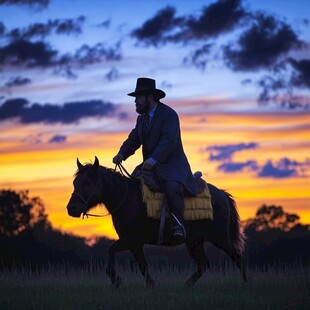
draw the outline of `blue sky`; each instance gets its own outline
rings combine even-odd
[[[4,69],[1,81],[2,86],[22,72],[39,87],[58,89],[47,97],[45,92],[31,91],[28,98],[32,101],[50,100],[54,103],[63,103],[61,99],[76,100],[102,98],[124,103],[129,102],[124,93],[133,89],[133,82],[137,76],[152,76],[157,79],[158,84],[168,88],[171,97],[186,97],[208,95],[244,99],[256,99],[261,91],[255,84],[260,76],[264,76],[270,67],[266,65],[252,70],[232,70],[221,51],[222,45],[233,46],[238,35],[249,27],[252,17],[242,21],[236,26],[215,36],[196,38],[186,41],[171,42],[164,43],[159,37],[157,47],[147,43],[147,37],[140,39],[132,35],[133,31],[142,27],[147,21],[153,19],[160,11],[170,8],[175,10],[174,17],[200,17],[204,7],[217,2],[211,1],[95,1],[88,2],[75,0],[67,1],[54,0],[50,1],[45,0],[37,3],[48,3],[47,7],[35,5],[36,1],[16,1],[22,3],[33,3],[33,5],[1,5],[1,19],[7,31],[29,27],[32,24],[58,20],[71,20],[79,29],[68,34],[55,34],[55,28],[45,37],[35,36],[28,40],[43,41],[60,57],[66,54],[73,55],[84,43],[93,48],[98,42],[104,46],[97,53],[112,50],[116,53],[115,58],[95,60],[93,65],[86,65],[80,69],[78,64],[71,63],[72,73],[77,77],[69,79],[63,70],[55,74],[56,66],[37,66],[32,70],[26,70],[22,67]],[[309,1],[240,1],[236,7],[252,14],[262,11],[267,15],[275,18],[276,22],[285,22],[300,39],[306,42],[310,35],[306,11],[310,9]],[[206,69],[199,68],[189,58],[206,43],[212,45],[209,52],[196,62],[207,60]],[[298,57],[309,52],[309,47],[297,50],[285,49],[285,55],[292,53]],[[18,90],[11,87],[10,92]],[[18,93],[23,95],[19,88]],[[222,84],[219,80],[226,81]]]

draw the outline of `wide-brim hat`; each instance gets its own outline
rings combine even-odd
[[[128,96],[132,96],[134,97],[138,95],[147,94],[156,94],[159,98],[160,99],[165,97],[166,96],[165,92],[160,89],[157,89],[156,87],[156,83],[154,79],[147,78],[143,77],[137,79],[135,91],[127,94]]]

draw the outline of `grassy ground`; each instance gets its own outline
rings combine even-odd
[[[213,268],[207,272],[194,288],[186,289],[183,284],[190,275],[193,269],[177,269],[171,268],[162,271],[150,268],[156,282],[156,287],[152,289],[146,289],[142,277],[139,273],[118,269],[123,280],[122,287],[116,291],[111,288],[109,281],[104,272],[104,268],[99,266],[94,268],[76,269],[70,269],[62,267],[51,267],[36,271],[18,268],[10,271],[4,271],[0,273],[0,309],[117,309],[245,309],[271,309],[310,309],[309,272],[306,268],[297,266],[272,268],[266,270],[258,269],[249,269],[249,283],[244,285],[238,272],[232,268],[221,269]]]

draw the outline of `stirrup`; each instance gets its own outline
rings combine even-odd
[[[175,214],[171,212],[171,214],[174,219],[177,223],[178,224],[177,227],[182,229],[183,233],[182,237],[185,239],[186,239],[186,231],[184,226],[178,219],[175,215]],[[173,235],[175,234],[173,233],[172,233]]]

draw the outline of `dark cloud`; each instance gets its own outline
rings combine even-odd
[[[23,40],[19,40],[11,42],[7,45],[0,48],[0,65],[25,65],[30,67],[39,66],[45,67],[50,65],[56,62],[56,58],[58,53],[57,51],[52,49],[48,44],[42,41],[34,42]]]
[[[81,46],[74,54],[67,54],[61,55],[58,51],[53,49],[44,41],[33,42],[28,40],[16,40],[3,47],[0,47],[0,66],[22,66],[31,67],[52,68],[55,73],[64,75],[67,77],[76,77],[74,70],[88,65],[98,63],[105,60],[110,61],[120,60],[122,56],[121,51],[120,42],[116,43],[115,46],[107,46],[101,43],[99,43],[93,46],[85,45]]]
[[[234,153],[248,149],[253,149],[258,147],[259,145],[258,144],[254,142],[249,142],[251,143],[243,143],[235,144],[221,145],[219,146],[217,145],[206,148],[207,151],[211,151],[210,154],[209,159],[212,161],[221,161],[226,160],[230,161]]]
[[[219,161],[223,162],[216,169],[225,173],[233,173],[240,172],[245,170],[255,172],[257,177],[262,178],[270,178],[268,177],[277,178],[304,177],[306,171],[310,165],[310,160],[306,160],[305,162],[300,162],[287,158],[283,158],[278,161],[274,163],[272,160],[268,160],[265,164],[259,165],[256,160],[248,160],[243,162],[237,161],[232,161],[232,156],[237,152],[242,151],[248,149],[254,149],[260,146],[256,143],[253,142],[249,143],[229,144],[227,145],[213,146],[206,148],[206,151],[211,151],[209,158],[209,160],[214,161]]]
[[[288,58],[288,54],[292,51],[304,48],[306,44],[298,38],[297,34],[290,25],[283,21],[264,13],[253,14],[253,22],[248,29],[242,33],[237,43],[231,46],[227,45],[223,47],[223,53],[225,61],[229,68],[235,71],[254,71],[263,69],[269,73],[255,83],[260,89],[260,93],[258,97],[258,102],[265,104],[275,104],[283,108],[292,109],[310,109],[310,98],[303,95],[299,95],[297,89],[306,88],[310,87],[310,59],[298,60]]]
[[[210,44],[208,43],[201,46],[201,47],[190,53],[190,55],[184,58],[184,63],[187,64],[187,63],[192,64],[197,68],[202,70],[206,70],[205,69],[209,60],[209,54],[211,54],[211,49],[212,51],[213,44]]]
[[[296,87],[303,88],[310,88],[310,58],[308,59],[297,60],[290,58],[289,61],[293,68],[295,70],[291,79],[291,84]]]
[[[119,42],[112,47],[108,47],[105,45],[101,43],[99,43],[93,46],[90,46],[86,44],[82,46],[77,50],[72,58],[75,62],[77,62],[81,65],[87,65],[96,63],[104,60],[111,61],[120,60],[122,56],[121,57],[121,53],[120,49],[121,43]]]
[[[143,25],[132,32],[132,36],[142,43],[158,47],[167,43],[185,44],[193,42],[195,47],[184,59],[184,63],[192,65],[204,71],[210,61],[215,59],[223,61],[227,67],[234,71],[252,72],[264,69],[269,75],[258,82],[249,78],[243,81],[243,85],[249,81],[253,84],[258,85],[261,90],[258,101],[266,103],[277,102],[282,106],[292,109],[300,107],[309,107],[309,98],[296,95],[292,93],[292,87],[299,88],[309,88],[310,83],[309,72],[309,59],[304,60],[286,59],[291,52],[304,48],[306,44],[299,37],[296,31],[284,19],[264,12],[252,11],[244,7],[242,0],[218,0],[208,6],[204,6],[198,14],[186,14],[182,16],[177,16],[175,8],[169,6],[159,11],[151,18],[146,21]],[[224,34],[231,33],[238,28],[238,32],[228,44],[220,46],[215,39]],[[308,25],[310,20],[304,19],[303,24]]]
[[[175,17],[175,8],[169,6],[157,12],[157,14],[152,18],[146,21],[142,26],[142,27],[137,29],[132,32],[132,36],[136,38],[147,45],[152,45],[157,46],[165,42],[167,39],[166,33],[172,30],[177,26],[180,25],[181,19]]]
[[[98,23],[98,27],[107,28],[109,28],[111,24],[111,20],[109,19],[107,20],[106,20],[102,22],[99,24]]]
[[[295,177],[304,177],[307,169],[310,165],[310,161],[300,162],[287,158],[283,158],[278,161],[274,163],[272,160],[269,160],[264,164],[262,166],[258,165],[257,160],[250,160],[243,162],[236,162],[230,161],[220,164],[216,169],[225,173],[235,173],[240,172],[246,170],[256,172],[256,176],[260,178],[273,178],[277,179]],[[226,159],[224,155],[224,158],[220,158],[219,160],[223,160]]]
[[[39,104],[37,103],[31,104],[26,100],[22,98],[6,100],[0,107],[0,121],[15,118],[17,118],[20,122],[25,124],[30,123],[61,123],[68,124],[77,122],[82,119],[88,117],[93,117],[98,118],[112,116],[116,110],[116,106],[109,102],[105,102],[101,100],[93,100],[76,102],[64,103],[62,106],[50,104]]]
[[[52,137],[48,142],[49,143],[65,143],[67,138],[66,136],[62,135],[56,135]]]
[[[241,171],[245,169],[246,168],[252,171],[254,171],[258,169],[257,162],[254,160],[248,160],[250,161],[242,162],[232,162],[224,163],[218,166],[217,169],[226,173],[233,173]]]
[[[60,34],[81,34],[82,32],[82,26],[85,20],[85,17],[83,16],[79,16],[79,17],[75,19],[71,19],[57,20],[51,22],[51,24],[55,29],[55,33]]]
[[[32,7],[47,8],[49,4],[50,1],[48,0],[0,0],[0,5],[15,5],[17,6],[22,5]]]
[[[5,84],[5,87],[11,88],[14,87],[18,87],[27,85],[31,83],[32,82],[31,79],[22,77],[21,76],[17,76],[17,77],[10,78]]]
[[[28,40],[32,38],[38,37],[43,38],[53,33],[58,34],[63,34],[68,35],[73,34],[77,35],[82,33],[82,27],[85,20],[85,16],[80,16],[75,19],[60,19],[50,20],[46,23],[38,23],[32,24],[27,27],[22,29],[16,27],[5,35],[12,40]]]
[[[117,79],[118,79],[119,75],[119,72],[114,66],[106,75],[107,80],[109,81],[113,81]]]
[[[73,78],[77,77],[75,70],[85,66],[105,61],[113,61],[121,59],[121,41],[110,45],[98,43],[91,46],[86,43],[71,53],[64,54],[52,47],[45,39],[46,36],[53,34],[63,34],[68,35],[73,34],[77,35],[82,33],[82,27],[85,20],[84,15],[73,19],[59,19],[49,20],[45,23],[36,23],[24,28],[16,28],[6,33],[4,25],[0,23],[0,30],[4,39],[2,41],[0,47],[0,67],[11,66],[39,67],[44,68],[51,68],[54,73],[62,75],[66,77]]]
[[[303,167],[308,163],[303,163],[288,159],[289,158],[283,158],[274,164],[271,160],[267,161],[265,165],[263,166],[258,174],[259,178],[260,177],[285,178],[302,176],[303,174]]]
[[[192,51],[189,55],[184,58],[184,63],[194,65],[199,69],[204,70],[209,60],[214,44],[209,42],[208,39],[213,39],[225,33],[232,31],[239,25],[246,21],[249,15],[241,4],[242,0],[224,0],[218,1],[202,8],[199,14],[193,15],[176,16],[176,12],[175,8],[169,6],[161,10],[152,18],[148,20],[139,28],[132,32],[132,36],[139,40],[146,45],[159,46],[168,43],[179,43],[184,44],[192,42],[198,43],[202,43],[201,46]]]
[[[294,109],[310,109],[310,100],[309,96],[302,95],[298,95],[298,90],[303,89],[310,89],[310,59],[305,59],[298,61],[291,58],[280,63],[272,69],[270,74],[264,76],[258,81],[258,85],[261,90],[258,101],[263,104],[276,104],[283,108]]]
[[[223,47],[224,57],[228,66],[235,71],[251,71],[261,69],[266,69],[278,62],[280,58],[286,55],[290,50],[303,47],[303,43],[299,40],[297,35],[291,27],[291,26],[283,21],[278,20],[273,16],[268,15],[261,13],[254,15],[252,26],[241,34],[236,46],[231,46],[227,45]]]
[[[243,18],[247,16],[247,12],[242,8],[241,4],[242,0],[223,0],[212,3],[208,6],[204,7],[200,16],[196,17],[192,16],[187,17],[186,20],[185,35],[176,36],[180,38],[201,39],[214,37],[227,32],[233,30]]]
[[[27,104],[28,106],[28,101],[25,99],[21,98],[17,98],[17,99],[8,100],[3,103],[0,107],[0,121],[12,118],[17,117],[21,115],[23,110],[26,109]]]
[[[139,28],[132,32],[132,36],[141,41],[147,45],[151,45],[158,46],[167,42],[185,43],[191,41],[203,40],[218,36],[234,29],[242,19],[248,15],[241,5],[241,0],[221,0],[223,1],[218,1],[202,8],[201,12],[198,16],[190,15],[181,16],[177,17],[175,8],[169,6],[157,12],[154,17],[148,20]]]

